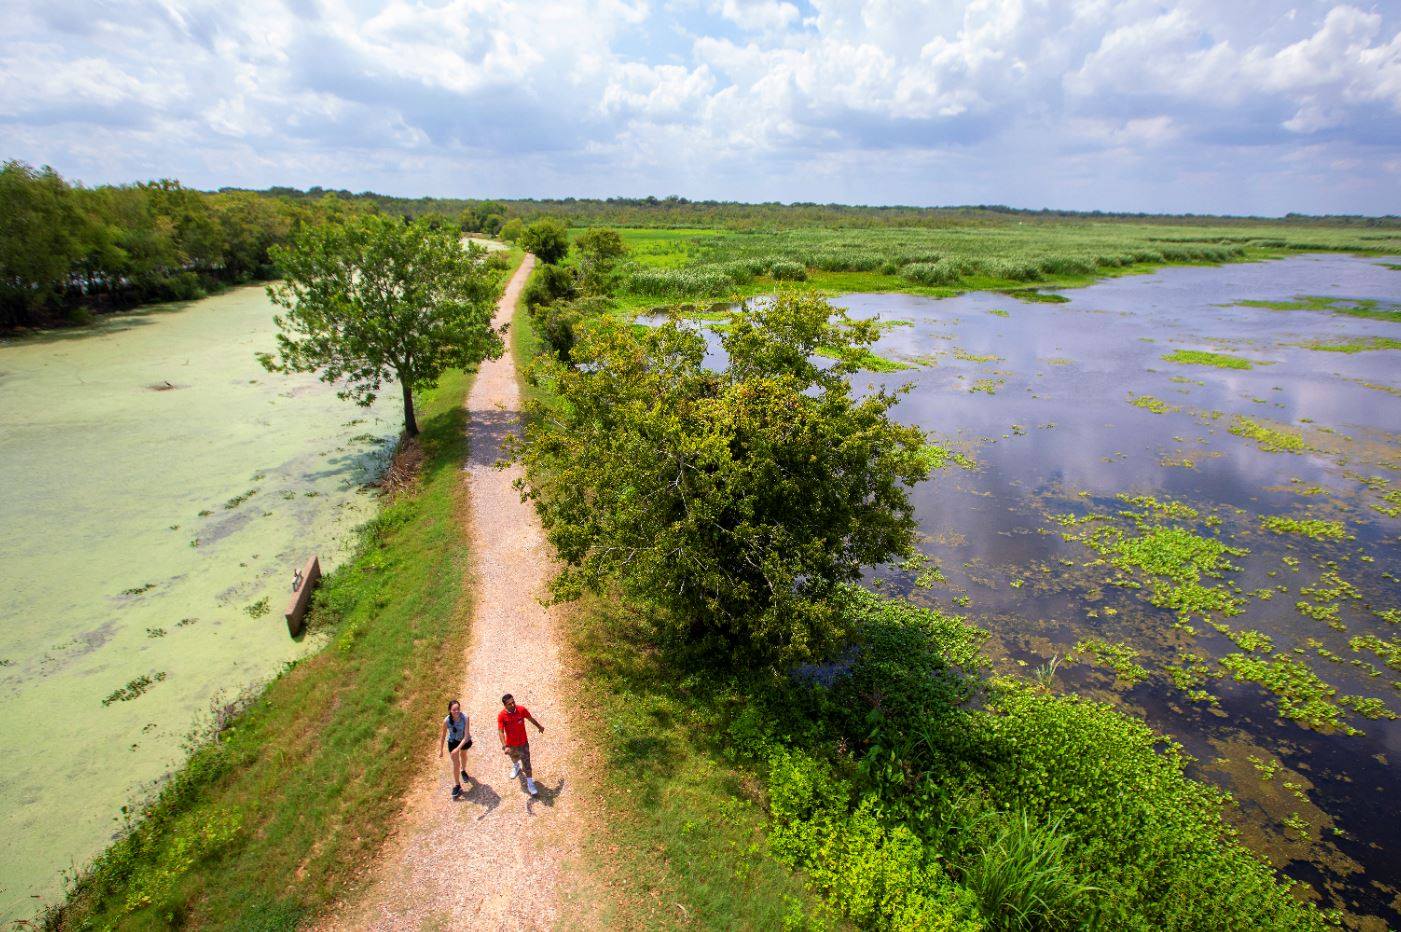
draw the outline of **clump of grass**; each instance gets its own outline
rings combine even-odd
[[[1135,406],[1149,411],[1156,414],[1162,415],[1177,411],[1179,408],[1151,395],[1145,394],[1141,395],[1131,396],[1130,403]]]
[[[165,637],[167,633],[166,629],[161,627],[148,627],[146,630],[147,637],[153,639]]]
[[[996,823],[990,832],[976,825],[974,834],[986,834],[986,838],[976,843],[970,857],[961,864],[961,881],[978,899],[980,917],[987,919],[994,929],[1025,930],[1071,927],[1085,912],[1084,906],[1089,895],[1100,891],[1096,887],[1077,881],[1066,854],[1072,837],[1061,831],[1058,817],[1040,824],[1024,811],[987,816]]]
[[[1251,307],[1285,311],[1292,310],[1320,311],[1361,318],[1394,322],[1401,322],[1401,310],[1394,305],[1387,305],[1375,299],[1357,299],[1322,296],[1297,296],[1289,300],[1247,300],[1235,302],[1237,306]]]
[[[1161,357],[1164,361],[1187,365],[1203,365],[1217,368],[1243,370],[1253,369],[1254,364],[1251,360],[1241,357],[1223,353],[1195,350],[1178,350]]]
[[[1097,637],[1091,637],[1080,640],[1074,647],[1072,653],[1089,657],[1114,671],[1119,681],[1127,687],[1131,687],[1149,676],[1148,670],[1136,662],[1139,652],[1126,644],[1109,642]]]
[[[1265,452],[1285,452],[1299,454],[1307,452],[1311,449],[1299,433],[1287,431],[1255,419],[1237,415],[1229,429],[1230,434],[1251,439]]]
[[[233,497],[225,502],[223,506],[224,510],[231,510],[236,508],[257,493],[258,489],[250,489],[239,495]]]
[[[250,618],[257,618],[265,616],[270,610],[268,597],[264,597],[244,607],[244,611]]]
[[[994,316],[1005,318],[1010,317],[1009,312],[1003,309],[991,309],[987,312]]]
[[[121,592],[122,596],[137,596],[149,591],[155,587],[156,583],[147,583],[140,586],[129,588]]]
[[[1370,351],[1391,350],[1401,350],[1401,340],[1387,337],[1371,336],[1350,338],[1335,342],[1315,341],[1299,344],[1310,350],[1351,354]]]
[[[1279,516],[1263,516],[1260,522],[1265,529],[1281,535],[1288,534],[1301,536],[1320,541],[1337,541],[1351,538],[1341,522],[1327,519],[1298,519]]]
[[[979,363],[984,363],[1000,361],[1002,358],[994,354],[976,354],[970,353],[960,348],[954,348],[951,353],[954,358],[963,361]]]
[[[991,395],[995,395],[998,389],[1005,384],[1005,379],[999,378],[981,378],[974,381],[969,390],[970,393],[985,393]]]
[[[102,700],[102,705],[107,706],[117,702],[131,701],[141,696],[157,683],[163,681],[168,677],[164,671],[151,674],[143,674],[132,679]]]

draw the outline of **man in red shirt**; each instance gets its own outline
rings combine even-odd
[[[543,727],[524,706],[517,705],[512,695],[508,693],[502,697],[504,709],[498,713],[498,730],[503,751],[514,763],[509,779],[514,779],[523,772],[526,778],[527,789],[532,796],[538,793],[533,777],[528,739],[524,722],[529,721],[543,734]]]

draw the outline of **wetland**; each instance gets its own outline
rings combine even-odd
[[[910,385],[894,414],[955,454],[941,473],[912,491],[922,537],[920,560],[873,574],[879,588],[965,617],[992,635],[986,652],[994,664],[1064,691],[1112,701],[1181,743],[1195,761],[1190,772],[1231,791],[1237,803],[1228,814],[1248,845],[1318,892],[1321,904],[1345,910],[1350,927],[1379,928],[1401,924],[1401,836],[1394,815],[1401,787],[1392,765],[1401,749],[1401,585],[1401,382],[1394,340],[1401,276],[1380,260],[1334,255],[1305,255],[1263,262],[1163,269],[1065,291],[1065,302],[1048,303],[981,291],[939,299],[905,294],[839,293],[832,303],[887,324],[873,349],[883,363],[855,376],[858,385]]]

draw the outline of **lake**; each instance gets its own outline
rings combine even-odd
[[[1232,791],[1240,805],[1228,813],[1248,843],[1367,929],[1401,925],[1401,784],[1392,763],[1401,757],[1401,538],[1401,358],[1396,349],[1341,352],[1310,348],[1401,336],[1401,324],[1342,313],[1342,309],[1396,310],[1401,303],[1401,275],[1378,260],[1329,255],[1210,267],[1172,267],[1064,292],[1065,303],[1024,302],[1001,294],[976,293],[940,300],[900,294],[847,294],[832,303],[887,324],[875,351],[918,367],[889,374],[858,374],[855,384],[911,385],[894,414],[969,458],[972,469],[950,465],[913,491],[928,566],[872,574],[877,586],[967,618],[993,635],[987,652],[997,667],[1038,676],[1055,688],[1115,702],[1179,741],[1197,760],[1191,772]],[[1162,358],[1180,350],[1208,351],[1250,361],[1250,369],[1175,363]],[[1316,308],[1287,310],[1239,305],[1244,300]]]
[[[357,408],[311,376],[275,376],[262,370],[253,354],[274,348],[273,306],[256,286],[193,302],[113,315],[90,327],[0,342],[0,562],[7,598],[0,610],[0,800],[0,836],[0,921],[26,916],[60,892],[61,874],[100,853],[121,825],[121,806],[139,798],[185,757],[182,742],[217,702],[267,678],[317,645],[316,636],[292,640],[282,617],[295,569],[314,552],[329,572],[354,544],[353,530],[375,510],[375,498],[363,488],[382,469],[400,425],[397,385],[371,409]]]

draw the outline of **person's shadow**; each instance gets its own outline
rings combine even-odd
[[[476,817],[476,821],[482,821],[501,804],[501,796],[489,785],[473,779],[471,788],[462,795],[461,800],[482,807],[482,812]]]
[[[531,796],[527,795],[526,810],[528,815],[535,816],[534,807],[537,803],[552,808],[556,800],[563,790],[565,783],[565,779],[561,778],[553,788],[537,783],[538,794]],[[524,789],[524,779],[522,778],[521,783]]]

